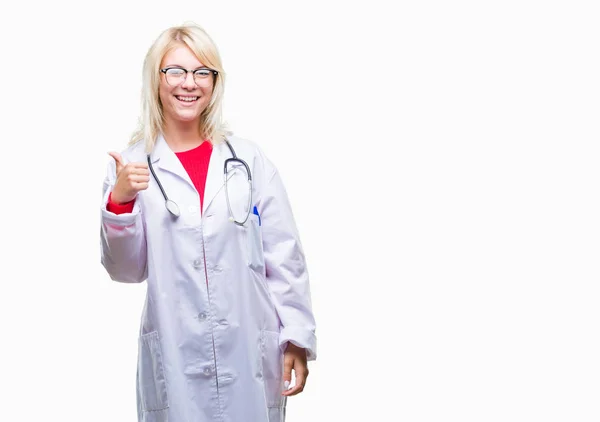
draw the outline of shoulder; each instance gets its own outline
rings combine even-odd
[[[247,138],[242,137],[234,135],[229,135],[225,138],[235,150],[236,154],[241,155],[248,157],[257,156],[264,156],[263,152],[260,146],[254,141]],[[226,144],[223,148],[227,148]],[[222,142],[225,144],[225,141]]]
[[[237,156],[249,162],[252,161],[256,164],[264,164],[269,161],[262,147],[256,142],[247,138],[233,135],[226,136],[226,138],[234,150]],[[228,152],[227,146],[223,145],[224,151]],[[222,144],[225,144],[224,140]]]

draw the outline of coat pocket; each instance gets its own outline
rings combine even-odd
[[[245,231],[246,239],[246,244],[248,260],[248,266],[255,271],[262,272],[264,269],[264,260],[261,229],[259,225],[259,219],[257,215],[251,214],[248,219],[247,223],[247,227]]]
[[[162,352],[158,334],[159,333],[155,331],[144,335],[139,338],[138,361],[138,372],[137,376],[138,380],[138,400],[142,411],[146,412],[162,410],[169,407]]]
[[[283,354],[279,345],[279,333],[277,332],[263,330],[261,333],[261,371],[267,404],[268,408],[277,407],[281,407],[284,403],[284,396],[282,396],[283,388]]]

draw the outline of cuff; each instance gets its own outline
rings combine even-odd
[[[118,204],[112,201],[112,191],[109,195],[106,207],[107,210],[117,215],[127,213],[132,213],[135,203],[135,199],[129,202],[122,204]]]
[[[102,223],[117,228],[124,228],[135,224],[141,212],[139,202],[138,200],[133,201],[133,208],[131,212],[119,214],[109,210],[109,202],[110,192],[106,192],[104,199],[100,208]]]
[[[316,336],[314,332],[305,328],[297,326],[290,326],[288,327],[283,327],[280,333],[279,342],[280,348],[285,349],[287,342],[290,342],[299,347],[306,349],[307,357],[308,361],[316,360]]]

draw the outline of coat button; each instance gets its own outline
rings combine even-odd
[[[211,374],[212,370],[209,366],[206,366],[203,371],[204,375],[208,376],[209,375]]]
[[[193,261],[193,265],[196,269],[197,268],[201,267],[202,263],[203,262],[199,259],[197,259]]]
[[[203,320],[205,320],[207,316],[206,313],[203,312],[198,314],[198,319]]]

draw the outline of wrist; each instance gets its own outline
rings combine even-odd
[[[118,194],[116,196],[112,191],[109,195],[108,202],[114,205],[120,206],[127,205],[134,201],[135,198],[129,199],[120,197]]]
[[[126,205],[134,201],[135,198],[124,198],[120,196],[114,192],[111,192],[108,199],[112,204],[119,205]]]

